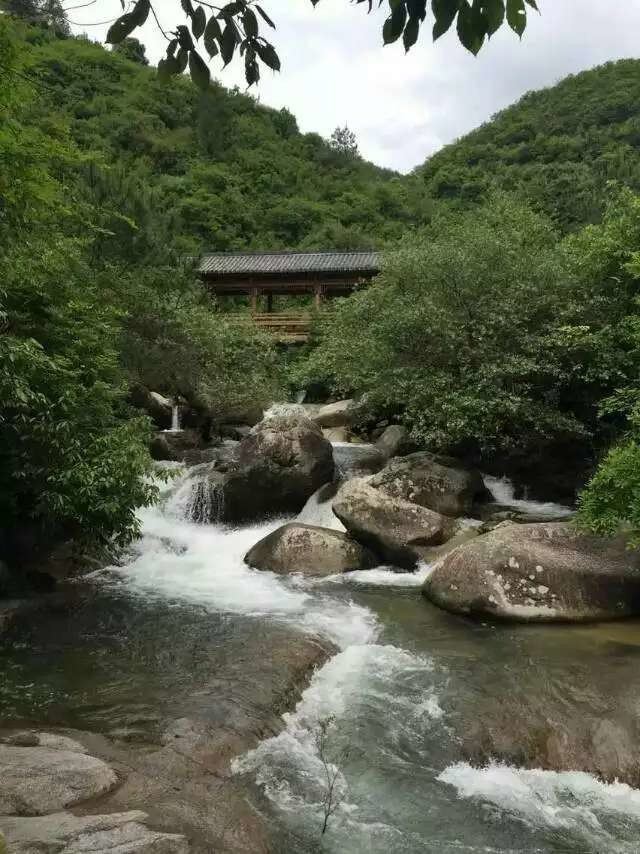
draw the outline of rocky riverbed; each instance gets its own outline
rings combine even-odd
[[[640,629],[636,621],[569,626],[496,624],[495,618],[537,618],[588,619],[635,614],[635,559],[616,543],[588,544],[568,526],[569,508],[516,500],[507,482],[484,477],[455,461],[396,445],[410,455],[390,460],[381,447],[329,442],[321,430],[337,429],[340,407],[329,412],[330,428],[281,412],[240,441],[211,450],[211,461],[185,470],[164,488],[161,504],[140,512],[143,535],[120,564],[59,585],[55,593],[31,601],[29,611],[13,606],[1,638],[0,825],[13,852],[69,852],[99,851],[146,852],[443,852],[633,852],[640,832],[640,779],[636,714]],[[256,498],[247,504],[248,524],[224,525],[225,489],[209,492],[213,471],[222,486],[256,475]],[[269,488],[281,499],[292,484],[284,518],[264,518]],[[334,779],[336,804],[323,835],[327,769]]]

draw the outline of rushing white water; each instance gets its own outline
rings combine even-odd
[[[347,530],[333,512],[332,505],[336,492],[336,487],[332,484],[327,484],[319,489],[310,497],[302,510],[295,519],[302,523],[335,530],[343,532]]]
[[[570,507],[552,502],[541,502],[516,498],[513,484],[506,478],[498,478],[484,474],[483,479],[486,486],[495,501],[500,504],[516,509],[524,513],[555,516],[561,517],[568,516],[573,512]]]
[[[607,784],[584,772],[557,772],[538,769],[525,769],[494,763],[477,769],[462,761],[448,767],[439,775],[438,780],[454,787],[460,797],[491,804],[530,826],[569,831],[586,836],[585,851],[620,852],[638,852],[638,842],[631,843],[615,838],[611,833],[619,820],[640,834],[640,791],[620,783]],[[613,827],[606,829],[607,823],[612,823]]]
[[[185,478],[164,488],[164,492],[174,494],[164,509],[162,503],[139,512],[143,536],[134,544],[128,561],[122,566],[109,568],[105,576],[107,580],[115,577],[132,592],[147,597],[158,597],[201,606],[216,611],[275,618],[298,626],[305,632],[326,638],[342,649],[352,643],[366,643],[375,639],[378,629],[375,616],[367,609],[347,601],[337,602],[322,594],[312,595],[277,575],[249,568],[244,562],[244,556],[251,547],[286,520],[271,520],[267,523],[232,529],[216,525],[201,525],[186,520],[191,493]]]
[[[433,569],[434,565],[422,563],[415,572],[399,572],[393,569],[382,566],[369,570],[359,570],[331,576],[323,580],[339,584],[351,584],[371,587],[420,588]]]
[[[215,612],[281,622],[333,642],[340,651],[316,672],[295,709],[283,716],[283,731],[234,761],[233,772],[258,784],[287,826],[311,844],[299,851],[315,850],[322,819],[327,769],[336,775],[337,808],[322,846],[330,854],[409,854],[539,852],[567,851],[573,854],[632,854],[640,837],[640,792],[619,784],[606,786],[587,774],[561,774],[493,765],[478,769],[460,762],[455,729],[456,705],[475,704],[473,678],[490,679],[491,654],[481,663],[476,638],[469,635],[462,621],[439,615],[437,625],[452,639],[453,653],[444,663],[441,629],[424,640],[430,611],[414,594],[434,567],[422,563],[414,574],[383,567],[326,578],[283,577],[249,568],[242,560],[248,549],[285,519],[237,529],[186,521],[193,512],[193,474],[185,473],[163,488],[163,502],[140,513],[142,535],[123,566],[110,568],[102,579],[137,596],[193,605]],[[313,524],[329,516],[331,502],[318,494],[301,515]],[[519,501],[514,505],[529,512],[558,512],[558,506]],[[375,601],[390,603],[386,628],[371,609]],[[328,726],[328,756],[320,756],[318,731]],[[512,498],[509,487],[500,482],[495,499]],[[412,615],[411,632],[404,636],[403,614]],[[557,846],[548,834],[562,834]],[[394,598],[393,588],[408,591]]]
[[[172,421],[171,432],[178,432],[181,430],[180,421],[180,410],[178,404],[173,404],[172,409]]]
[[[317,822],[322,811],[321,803],[326,791],[326,772],[323,758],[329,765],[330,771],[338,773],[336,797],[341,801],[336,819],[350,827],[358,810],[357,803],[350,802],[349,784],[340,766],[346,759],[349,749],[342,743],[346,721],[355,726],[360,718],[374,716],[385,722],[385,727],[397,730],[397,737],[413,729],[429,727],[444,716],[434,686],[434,665],[431,659],[415,655],[391,645],[352,645],[337,655],[315,674],[310,686],[304,693],[294,712],[282,715],[286,726],[280,734],[263,742],[255,749],[235,760],[232,766],[234,773],[251,773],[270,799],[282,810],[293,813],[311,823]],[[327,755],[323,756],[318,741],[321,726],[328,727]]]

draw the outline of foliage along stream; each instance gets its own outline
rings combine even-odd
[[[280,577],[250,569],[242,562],[245,551],[278,522],[232,530],[185,521],[186,492],[179,477],[164,489],[163,503],[142,512],[143,535],[126,562],[77,585],[73,619],[55,607],[39,618],[37,630],[25,623],[0,650],[5,681],[0,691],[0,713],[6,722],[27,720],[114,733],[132,726],[151,732],[164,716],[212,715],[210,689],[225,684],[238,705],[250,705],[246,689],[234,698],[250,638],[258,636],[268,645],[270,627],[281,625],[330,640],[339,651],[316,672],[295,709],[285,714],[283,730],[235,760],[232,770],[251,798],[270,814],[280,851],[323,851],[345,854],[385,852],[636,852],[640,835],[640,792],[618,782],[607,785],[584,773],[559,773],[493,764],[475,768],[464,761],[460,738],[477,717],[498,706],[505,695],[518,697],[523,709],[543,707],[550,698],[574,709],[586,701],[600,707],[622,686],[638,685],[638,623],[582,627],[505,626],[474,623],[440,611],[420,597],[420,585],[429,568],[410,574],[381,569],[318,580]],[[321,838],[325,775],[316,744],[318,725],[330,719],[329,758],[340,767],[335,790],[340,803]],[[305,521],[327,521],[326,508],[313,503],[305,509]],[[493,481],[492,488],[508,499],[508,485]],[[518,502],[521,509],[540,510],[540,504]],[[343,470],[351,452],[339,448]]]

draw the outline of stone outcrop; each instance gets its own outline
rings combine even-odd
[[[201,493],[198,503],[199,507],[210,508],[210,520],[230,523],[248,522],[271,516],[299,512],[309,497],[322,485],[332,480],[334,471],[332,446],[322,435],[321,429],[306,417],[299,415],[284,415],[265,419],[239,444],[234,460],[222,469],[214,464],[206,475],[199,474],[199,482],[193,487]],[[200,513],[202,521],[207,514]]]
[[[388,459],[397,456],[402,456],[416,451],[416,445],[411,438],[408,429],[402,425],[390,425],[384,429],[375,444],[376,448]]]
[[[470,513],[474,502],[488,496],[480,472],[467,470],[457,461],[448,457],[439,456],[426,452],[418,452],[392,460],[371,480],[371,484],[391,496],[413,502],[436,512],[450,516],[460,516]]]
[[[172,403],[169,399],[158,393],[151,391],[145,387],[139,384],[132,387],[129,394],[129,399],[134,406],[145,411],[151,418],[158,428],[163,429],[170,429],[172,420]]]
[[[324,405],[313,415],[313,420],[322,428],[349,427],[353,425],[357,411],[355,403],[352,399],[347,399]]]
[[[245,562],[254,568],[271,571],[279,574],[300,573],[307,576],[324,576],[353,570],[368,569],[379,563],[370,551],[341,532],[332,529],[322,528],[300,523],[289,523],[277,529],[258,542],[246,555]]]
[[[640,613],[640,552],[627,549],[624,538],[606,539],[580,533],[569,523],[518,524],[506,522],[448,554],[425,582],[424,595],[444,609],[459,613],[523,621],[577,621],[616,618]]]
[[[153,831],[144,826],[147,815],[139,810],[101,815],[77,816],[67,812],[58,812],[46,816],[27,818],[20,817],[0,818],[0,822],[12,854],[60,854],[84,854],[88,852],[99,854],[187,854],[189,847],[184,836]]]
[[[0,815],[38,816],[57,811],[105,793],[116,785],[117,777],[111,768],[99,759],[86,755],[82,747],[68,738],[63,744],[50,742],[42,744],[39,738],[36,745],[0,744]]]
[[[333,503],[333,510],[353,538],[370,548],[384,561],[404,567],[413,568],[422,557],[424,549],[442,544],[455,532],[455,522],[450,518],[414,503],[390,495],[374,487],[365,479],[354,478],[344,484]]]

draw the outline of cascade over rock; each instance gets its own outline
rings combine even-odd
[[[474,502],[488,496],[480,472],[473,470],[467,470],[455,459],[426,452],[418,452],[392,459],[371,481],[371,485],[392,496],[409,501],[448,516],[458,516],[468,514]]]
[[[299,523],[289,523],[277,529],[258,542],[245,556],[245,562],[254,568],[271,571],[280,574],[286,574],[298,572],[308,576],[321,576],[356,570],[369,569],[379,563],[370,551],[340,531]]]
[[[504,522],[491,531],[449,553],[426,581],[423,590],[425,596],[439,606],[454,612],[524,621],[575,621],[614,618],[640,613],[640,552],[628,549],[624,538],[606,539],[581,533],[567,523],[520,524]]]
[[[305,416],[298,413],[271,417],[259,423],[239,445],[234,459],[222,470],[218,463],[212,464],[194,488],[202,494],[198,503],[201,509],[207,507],[212,511],[208,517],[206,512],[199,512],[199,522],[208,520],[232,523],[246,522],[280,514],[300,512],[309,497],[321,486],[333,478],[334,468],[332,446],[323,436],[320,428]]]
[[[354,478],[343,485],[333,503],[333,510],[353,538],[370,548],[384,560],[403,567],[413,568],[423,556],[425,548],[442,544],[456,531],[455,520],[402,498],[392,496],[373,486],[363,478]]]

